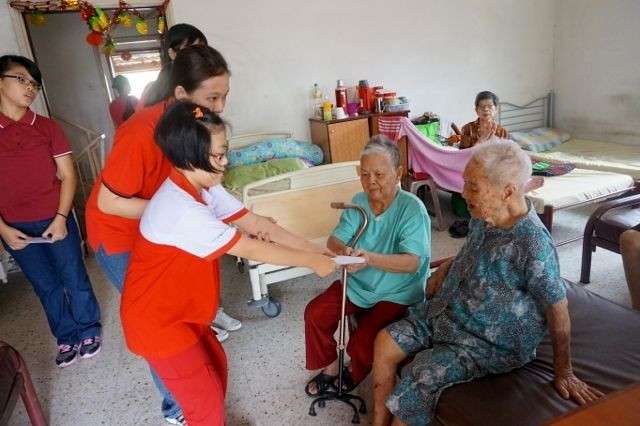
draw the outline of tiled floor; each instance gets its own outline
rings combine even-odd
[[[64,369],[57,368],[53,360],[56,349],[39,302],[28,284],[20,274],[10,275],[8,284],[0,284],[0,338],[14,345],[25,357],[46,415],[52,425],[165,425],[160,415],[160,397],[152,383],[145,363],[126,349],[120,328],[118,294],[103,275],[94,258],[89,257],[87,264],[102,311],[104,349],[96,358],[81,361]],[[231,335],[224,345],[229,361],[229,386],[226,403],[228,425],[325,425],[350,424],[351,414],[343,404],[334,402],[319,410],[316,418],[307,415],[311,399],[305,396],[303,388],[310,375],[304,368],[303,311],[307,302],[326,287],[330,281],[309,276],[269,287],[271,294],[281,301],[282,314],[270,320],[259,311],[248,308],[245,302],[251,296],[248,275],[239,275],[233,258],[225,257],[222,262],[223,280],[223,298],[225,310],[243,322],[243,327]],[[619,255],[599,249],[594,259],[591,289],[620,304],[630,306]],[[557,214],[555,233],[558,238],[580,233],[592,206]],[[559,248],[562,273],[566,278],[577,281],[579,275],[581,242]],[[447,232],[433,231],[433,259],[454,255],[463,241],[449,238]],[[28,421],[22,405],[18,402],[18,407],[9,425],[27,425]],[[370,380],[366,379],[356,391],[371,406]],[[361,424],[369,424],[371,415],[364,415]]]

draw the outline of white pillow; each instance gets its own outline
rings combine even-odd
[[[568,133],[561,130],[545,127],[541,127],[525,131],[518,131],[509,133],[509,138],[518,143],[523,149],[535,152],[541,152],[549,150],[565,142],[570,139],[570,135]]]

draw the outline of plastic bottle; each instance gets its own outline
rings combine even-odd
[[[332,105],[328,99],[324,99],[326,100],[322,103],[323,119],[325,121],[330,121],[333,119],[332,114]]]
[[[335,90],[336,102],[336,107],[338,108],[342,107],[346,112],[347,102],[347,90],[345,86],[344,85],[343,80],[337,80],[337,86]]]
[[[322,117],[322,113],[323,95],[321,90],[318,85],[318,83],[314,83],[314,85],[311,91],[312,102],[313,114],[314,117]]]

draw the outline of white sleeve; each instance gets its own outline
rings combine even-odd
[[[240,236],[237,230],[216,218],[206,206],[202,206],[202,208],[192,209],[186,214],[181,217],[172,230],[169,244],[173,245],[187,252],[199,257],[210,259],[216,258],[227,252],[236,243]]]
[[[232,195],[227,192],[221,184],[209,188],[207,191],[202,191],[203,200],[207,203],[214,213],[216,218],[223,221],[243,211],[245,207],[242,202],[238,200]]]

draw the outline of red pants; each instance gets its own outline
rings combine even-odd
[[[177,401],[189,426],[201,426],[224,425],[225,420],[224,401],[227,383],[227,360],[223,349],[212,330],[208,331],[196,345],[170,358],[156,359],[146,359],[163,381],[165,385]]]
[[[339,325],[341,310],[342,286],[341,281],[335,281],[326,291],[315,298],[307,305],[304,316],[305,322],[306,368],[310,370],[316,370],[325,367],[337,359],[337,344],[333,336]],[[352,361],[352,377],[357,382],[364,380],[372,368],[373,354],[373,343],[378,332],[388,325],[404,317],[407,306],[385,301],[379,302],[370,308],[362,308],[350,302],[347,297],[345,311],[347,315],[356,314],[358,324],[355,330],[350,336],[346,349]]]

